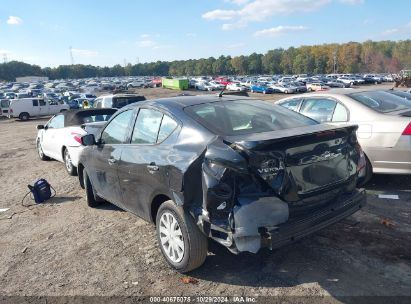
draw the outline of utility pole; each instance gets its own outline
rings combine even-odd
[[[8,62],[7,53],[3,53],[3,62],[6,63]]]
[[[74,59],[71,45],[69,48],[70,57],[71,61],[71,65],[74,65]]]

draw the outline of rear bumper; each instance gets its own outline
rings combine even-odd
[[[264,241],[265,247],[269,247],[271,249],[278,248],[302,238],[337,222],[351,215],[366,205],[366,192],[364,189],[360,189],[356,194],[342,201],[335,203],[313,213],[309,217],[293,221],[291,220],[279,226],[275,229],[267,232],[267,237]]]

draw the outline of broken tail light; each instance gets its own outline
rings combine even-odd
[[[72,134],[73,138],[77,143],[82,144],[81,139],[81,138],[83,135],[78,133],[72,132],[71,131],[71,136]]]
[[[411,135],[411,121],[404,130],[402,134],[403,135]]]

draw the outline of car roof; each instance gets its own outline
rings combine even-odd
[[[232,101],[247,100],[251,100],[252,98],[242,96],[228,95],[223,95],[221,98],[217,95],[200,95],[196,96],[180,96],[167,98],[163,98],[151,100],[147,100],[142,102],[130,104],[125,108],[130,108],[139,107],[143,105],[147,105],[158,106],[165,108],[178,108],[182,109],[186,107],[207,103],[210,103],[222,101]]]

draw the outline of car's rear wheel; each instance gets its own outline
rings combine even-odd
[[[38,139],[36,145],[38,154],[40,159],[43,161],[49,160],[50,158],[44,154],[43,150],[41,146],[40,139]]]
[[[84,186],[86,193],[86,201],[88,206],[93,208],[96,207],[101,204],[102,200],[102,199],[97,196],[92,185],[87,173],[85,169],[83,172],[83,178]]]
[[[24,112],[20,114],[19,117],[20,120],[27,121],[30,117],[29,113]]]
[[[64,161],[66,169],[69,175],[73,176],[77,175],[77,169],[72,163],[72,162],[68,149],[66,148],[63,153]]]
[[[184,211],[182,207],[177,206],[170,200],[163,203],[159,209],[156,218],[156,229],[158,242],[163,255],[168,263],[174,268],[182,273],[191,271],[201,266],[205,261],[207,254],[207,237],[200,231],[191,215]]]

